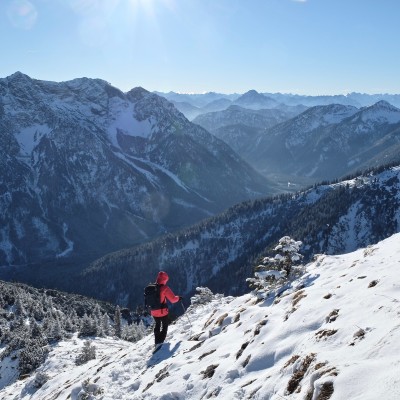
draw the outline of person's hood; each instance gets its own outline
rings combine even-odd
[[[158,284],[166,284],[169,278],[168,274],[166,272],[162,271],[161,270],[158,274],[156,282]]]

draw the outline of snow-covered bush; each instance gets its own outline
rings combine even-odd
[[[303,266],[299,265],[303,257],[299,252],[302,242],[294,240],[288,236],[284,236],[279,241],[278,245],[272,250],[276,253],[274,257],[265,257],[262,259],[262,263],[255,267],[254,277],[246,280],[254,291],[258,298],[262,299],[267,297],[270,293],[275,292],[291,281],[299,277],[303,271]]]
[[[49,375],[43,372],[38,372],[35,376],[33,383],[33,385],[37,388],[39,388],[43,386],[49,379]]]
[[[96,349],[94,345],[91,345],[90,341],[85,341],[82,350],[80,354],[76,357],[75,362],[76,365],[81,365],[86,363],[91,360],[96,358]]]
[[[19,369],[20,375],[24,375],[29,373],[34,370],[44,362],[48,353],[48,349],[46,346],[47,343],[42,339],[30,339],[25,343],[25,347],[19,352]]]
[[[101,395],[105,392],[104,391],[100,386],[94,383],[91,383],[89,379],[86,379],[82,384],[82,388],[80,392],[78,393],[77,400],[95,400],[97,396]]]
[[[223,295],[221,294],[213,294],[211,290],[209,288],[205,287],[197,287],[196,289],[197,293],[192,297],[191,298],[191,305],[195,307],[195,306],[207,304],[213,300],[218,299],[223,297]]]
[[[139,324],[133,323],[129,325],[125,325],[122,330],[122,334],[121,338],[126,341],[135,342],[143,338],[146,334],[146,328],[141,320]]]

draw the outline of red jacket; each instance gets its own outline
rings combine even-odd
[[[160,285],[160,302],[166,304],[166,300],[168,300],[172,303],[177,303],[180,299],[180,297],[175,295],[173,292],[166,284],[169,278],[168,274],[163,271],[159,271],[157,278],[156,283]],[[155,317],[162,317],[168,315],[168,308],[160,308],[162,309],[151,310],[151,315]]]

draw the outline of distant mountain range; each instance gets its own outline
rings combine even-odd
[[[268,129],[295,116],[307,108],[300,106],[295,107],[287,106],[281,108],[253,110],[245,108],[236,105],[232,105],[225,110],[207,113],[200,115],[192,121],[201,126],[217,137],[224,141],[243,157],[251,162],[251,157],[253,152],[254,140],[260,136]]]
[[[353,106],[333,105],[312,107],[299,115],[273,127],[254,139],[252,148],[253,152],[246,157],[261,171],[278,172],[290,175],[294,177],[309,177],[312,181],[331,180],[356,171],[395,161],[400,161],[400,110],[383,100],[373,105],[359,109]]]
[[[300,106],[281,106],[271,109],[253,110],[231,105],[227,110],[198,115],[193,121],[226,142],[256,169],[270,178],[275,175],[293,182],[306,182],[310,184],[324,180],[331,180],[356,171],[394,161],[400,160],[400,109],[382,100],[371,106],[359,108],[337,104],[307,108]]]
[[[167,100],[138,87],[125,94],[102,80],[85,78],[59,83],[36,80],[18,72],[0,82],[0,265],[16,265],[72,256],[95,257],[113,250],[149,240],[163,233],[176,230],[224,210],[228,206],[246,199],[259,197],[272,192],[272,185],[257,173],[224,143],[197,125],[192,124]]]
[[[172,92],[167,93],[157,92],[156,93],[166,98],[174,103],[177,108],[187,116],[191,120],[197,116],[208,112],[225,110],[231,105],[238,105],[246,108],[253,109],[274,108],[279,105],[283,105],[296,106],[301,105],[307,107],[335,104],[348,105],[359,108],[373,105],[375,103],[382,100],[386,101],[397,107],[400,107],[400,94],[374,94],[352,93],[345,95],[323,95],[315,96],[275,93],[260,93],[253,89],[243,94],[224,94],[212,92],[201,94],[183,94]],[[218,107],[212,107],[212,104],[218,104]]]

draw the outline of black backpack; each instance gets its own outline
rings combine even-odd
[[[148,309],[155,310],[165,308],[167,308],[166,301],[165,303],[161,303],[160,298],[160,285],[156,283],[150,283],[145,287],[144,292],[144,299],[145,307],[150,308]]]

